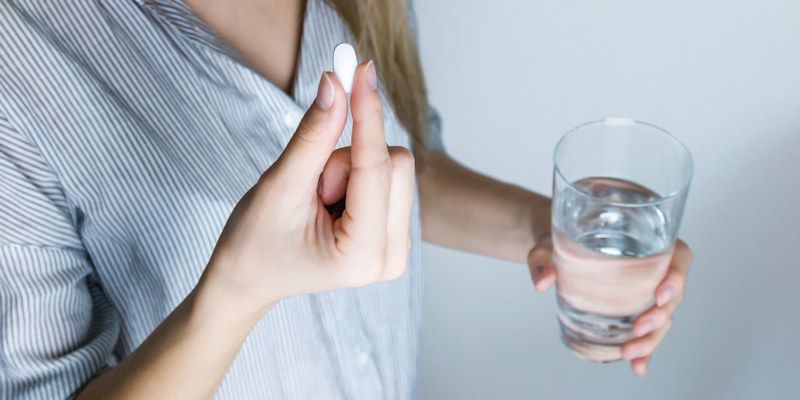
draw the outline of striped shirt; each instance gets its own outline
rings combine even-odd
[[[134,351],[195,285],[236,202],[280,154],[315,95],[319,75],[330,66],[333,46],[353,39],[343,21],[324,0],[307,0],[300,54],[291,97],[255,72],[180,0],[12,1],[0,2],[0,399],[53,399],[73,397],[83,384]],[[415,194],[412,223],[412,246],[407,274],[397,281],[290,298],[279,303],[251,332],[218,391],[218,399],[298,398],[397,399],[414,398],[421,296],[421,242],[418,198]],[[387,143],[409,147],[410,139],[390,107],[384,107]],[[429,143],[441,150],[438,120],[432,113]],[[349,146],[351,124],[349,120],[337,147]],[[390,104],[381,87],[384,104]]]

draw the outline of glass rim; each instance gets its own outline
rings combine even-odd
[[[558,141],[553,151],[553,158],[554,170],[557,176],[565,182],[570,188],[587,197],[616,206],[625,207],[642,207],[662,204],[670,201],[687,192],[695,172],[693,157],[687,146],[674,135],[665,129],[653,124],[643,121],[630,118],[620,117],[607,117],[589,121],[576,126],[570,129],[563,134]],[[612,201],[600,197],[582,190],[574,185],[572,181],[568,180],[562,172],[556,157],[561,146],[566,138],[572,133],[582,128],[599,123],[603,123],[622,126],[634,126],[639,125],[654,129],[660,132],[679,145],[679,146],[687,155],[689,171],[684,180],[678,187],[678,189],[666,195],[650,201],[639,203],[631,203]]]

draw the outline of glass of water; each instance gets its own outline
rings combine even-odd
[[[558,315],[563,341],[578,357],[600,362],[620,361],[622,345],[632,338],[632,325],[636,317],[655,303],[655,289],[665,276],[673,251],[693,171],[693,164],[689,150],[667,131],[651,124],[624,118],[608,118],[583,124],[567,132],[557,144],[554,154],[552,232],[557,281]]]

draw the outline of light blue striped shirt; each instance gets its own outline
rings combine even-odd
[[[131,353],[193,288],[208,260],[224,224],[235,203],[280,154],[315,95],[320,73],[330,67],[332,48],[341,41],[352,41],[349,31],[334,10],[322,0],[308,0],[294,87],[291,97],[252,70],[179,0],[14,1],[0,2],[0,399],[67,399],[94,376]],[[285,299],[269,312],[250,334],[217,393],[218,398],[242,399],[285,398],[404,399],[414,397],[421,304],[421,242],[418,199],[415,195],[409,270],[402,279],[357,289],[346,289]],[[384,108],[387,143],[410,147],[408,135],[389,106]],[[440,150],[438,117],[432,116],[429,143]],[[337,146],[350,145],[350,121]]]

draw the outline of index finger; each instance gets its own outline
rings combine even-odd
[[[660,307],[666,304],[678,294],[684,290],[686,280],[691,263],[692,257],[691,251],[686,243],[679,239],[676,244],[670,264],[666,275],[656,290],[656,304]]]

